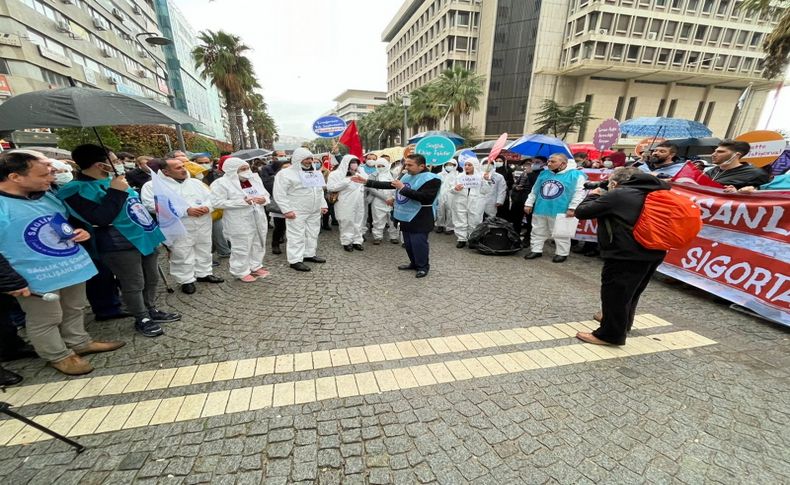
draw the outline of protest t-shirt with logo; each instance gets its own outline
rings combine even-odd
[[[38,294],[50,292],[85,282],[98,272],[88,254],[79,244],[71,241],[74,231],[66,220],[68,212],[64,204],[50,193],[45,193],[40,199],[34,200],[4,196],[0,196],[0,247],[3,255],[20,275],[25,278],[31,291]]]
[[[568,170],[559,173],[555,173],[550,170],[542,170],[532,190],[536,195],[536,201],[533,210],[533,214],[540,216],[555,216],[567,211],[575,193],[579,177],[587,178],[581,170]]]

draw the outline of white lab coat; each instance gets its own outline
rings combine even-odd
[[[274,188],[274,197],[283,214],[290,212],[295,212],[296,219],[286,219],[287,257],[289,264],[301,262],[308,257],[315,257],[321,224],[321,208],[328,208],[322,187],[305,187],[300,176],[302,169],[301,163],[305,158],[312,157],[312,153],[304,148],[298,148],[292,155],[292,166],[286,169],[280,170],[275,177]]]
[[[497,204],[503,205],[507,196],[507,182],[503,175],[492,170],[491,175],[491,179],[494,184],[493,190],[489,192],[486,198],[485,208],[484,212],[487,217],[494,217],[497,213]]]
[[[212,274],[212,259],[211,252],[212,240],[211,195],[207,186],[199,180],[189,177],[181,182],[163,175],[162,180],[169,188],[186,202],[189,208],[208,207],[209,213],[200,217],[182,216],[181,221],[187,231],[186,235],[175,240],[170,246],[170,273],[179,285],[194,283],[198,277],[204,277]],[[141,199],[143,204],[150,212],[155,213],[155,201],[152,182],[150,180],[141,187]]]
[[[481,187],[456,190],[454,186],[449,193],[452,210],[452,218],[455,228],[455,234],[459,242],[465,242],[472,231],[482,222],[487,196],[493,189],[495,183],[491,180],[487,180],[483,179]],[[478,165],[476,165],[474,173],[483,177]]]
[[[394,199],[395,195],[395,190],[367,188],[372,214],[372,233],[375,240],[383,240],[385,228],[388,228],[387,232],[390,240],[394,241],[399,239],[399,234],[394,222],[391,218],[393,207],[387,204],[387,200]],[[392,171],[391,166],[386,168],[383,172],[378,170],[369,176],[370,180],[386,182],[390,182],[395,179],[392,175]],[[377,161],[379,165],[384,160],[380,158]]]
[[[335,214],[339,224],[340,236],[341,245],[358,244],[365,242],[363,238],[365,219],[365,185],[353,182],[347,174],[350,161],[359,159],[351,155],[345,155],[337,168],[329,175],[327,183],[327,190],[331,192],[338,192],[338,199],[334,206]]]
[[[259,176],[255,173],[249,181],[252,186],[248,188],[242,188],[237,170],[246,162],[236,158],[225,159],[223,167],[224,176],[211,183],[211,200],[214,208],[224,209],[222,220],[224,236],[231,242],[231,254],[229,264],[230,274],[239,279],[262,268],[265,252],[268,222],[263,205],[249,204],[245,201],[245,197],[254,196],[263,196],[267,204],[272,198],[265,188]]]

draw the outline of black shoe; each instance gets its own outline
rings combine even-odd
[[[439,234],[443,233],[445,229],[443,228],[445,227],[436,227],[435,232]]]
[[[279,245],[273,245],[272,248],[272,253],[278,255],[280,255],[282,252]]]
[[[0,361],[6,362],[28,358],[38,358],[38,356],[31,344],[26,344],[12,352],[5,354],[0,357]]]
[[[398,270],[416,270],[416,267],[410,264],[404,264],[397,266]]]
[[[353,246],[350,244],[346,245],[343,245],[343,249],[348,252],[353,252]]]
[[[181,291],[186,294],[190,295],[195,293],[196,291],[196,285],[193,283],[189,283],[181,285]]]
[[[155,308],[149,309],[149,314],[153,322],[159,324],[165,323],[169,323],[181,320],[181,315],[177,313],[172,313],[161,311]]]
[[[372,243],[374,245],[380,245],[382,241],[381,239],[374,239]]]
[[[466,245],[466,241],[458,241],[456,244],[456,248],[464,248]]]
[[[15,385],[19,383],[23,380],[23,377],[13,372],[0,367],[0,387],[3,387]]]
[[[600,251],[598,249],[594,249],[588,251],[583,254],[586,257],[597,257],[600,255]]]
[[[225,282],[226,281],[222,278],[212,275],[208,275],[204,277],[199,277],[195,279],[199,282],[203,282],[208,283],[217,284]]]
[[[155,322],[148,318],[143,318],[135,322],[135,329],[144,336],[149,337],[155,337],[165,334],[159,323]]]
[[[400,243],[399,239],[396,239],[394,238],[389,241],[393,244],[398,244]]]
[[[122,311],[122,312],[114,314],[108,315],[96,315],[94,319],[96,321],[106,321],[116,319],[127,318],[132,316],[131,314]]]
[[[404,248],[406,247],[405,242],[403,243],[401,243],[401,247]]]
[[[212,267],[218,267],[220,264],[220,262],[216,260],[212,260]]]
[[[321,229],[324,231],[332,231],[332,230],[331,226],[327,225],[324,226],[323,225]]]
[[[360,244],[354,244],[352,245],[353,249],[354,249],[358,251],[364,251],[364,247]]]
[[[542,253],[531,252],[523,257],[525,258],[523,259],[529,260],[538,258],[542,257]]]
[[[454,230],[445,230],[444,233],[446,235],[454,235]]]
[[[567,260],[567,256],[562,256],[556,255],[552,258],[552,262],[557,263],[561,263],[566,261]]]
[[[308,257],[304,258],[304,261],[315,263],[325,263],[326,259],[321,257],[315,256],[311,257]]]
[[[418,278],[422,278],[427,276],[428,274],[428,272],[423,270],[420,270],[416,272],[415,277]]]
[[[305,272],[311,271],[311,268],[303,263],[304,262],[300,262],[291,264],[290,263],[290,267],[296,271]]]
[[[334,226],[338,226],[339,224],[340,223],[336,220],[332,220],[331,225]]]

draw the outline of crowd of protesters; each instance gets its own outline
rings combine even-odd
[[[117,350],[124,342],[94,340],[85,329],[84,307],[90,306],[95,320],[133,319],[135,331],[148,338],[163,335],[163,325],[181,320],[181,315],[156,305],[162,273],[160,253],[167,252],[168,274],[184,294],[195,294],[199,284],[220,284],[225,280],[213,274],[221,258],[228,258],[229,275],[241,282],[252,283],[269,275],[263,264],[267,246],[275,256],[284,252],[291,269],[305,273],[326,260],[317,254],[319,232],[337,230],[341,246],[349,253],[363,250],[367,239],[375,246],[387,242],[405,246],[411,262],[399,269],[417,269],[417,278],[428,275],[427,231],[455,236],[457,248],[465,248],[470,233],[488,216],[506,218],[529,246],[528,261],[542,256],[547,239],[554,239],[554,263],[566,262],[574,244],[570,237],[558,236],[555,225],[564,218],[635,218],[647,192],[668,188],[666,182],[684,166],[675,144],[661,143],[648,155],[630,160],[622,150],[596,161],[581,153],[571,158],[563,154],[514,160],[451,160],[431,173],[420,156],[393,162],[387,156],[315,155],[305,148],[250,161],[224,156],[214,161],[207,155],[174,151],[164,158],[112,152],[91,143],[74,148],[70,160],[52,160],[35,151],[15,150],[0,154],[0,357],[4,361],[38,356],[65,375],[81,375],[94,370],[84,355]],[[608,278],[624,282],[622,275],[639,290],[621,309],[604,311],[603,330],[579,337],[593,343],[622,344],[639,295],[664,255],[644,250],[625,233],[618,245],[576,244],[574,251],[629,263],[607,265]],[[724,141],[713,151],[710,168],[699,163],[709,177],[725,186],[725,192],[788,189],[788,174],[775,177],[742,161],[751,147],[745,142]],[[179,216],[185,234],[171,242],[163,231],[157,184],[161,183],[186,205]],[[607,198],[605,187],[589,187],[583,168],[611,173],[609,189],[625,187]],[[415,220],[396,217],[400,197],[413,198]],[[22,377],[0,367],[0,385],[16,384]],[[421,191],[400,182],[409,177],[426,185]],[[29,345],[18,336],[17,329],[24,324]],[[622,297],[616,290],[609,290],[610,300]]]

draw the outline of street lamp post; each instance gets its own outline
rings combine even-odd
[[[164,80],[168,90],[168,100],[171,107],[175,109],[175,103],[174,90],[170,83],[170,79],[165,62],[161,62],[152,54],[141,40],[140,36],[148,36],[144,39],[148,44],[153,45],[164,46],[173,44],[172,40],[152,32],[142,32],[135,35],[135,39],[142,48],[154,62],[158,66],[162,69]],[[179,150],[186,152],[186,148],[182,128],[180,124],[175,124],[175,128],[178,142]]]
[[[404,94],[402,97],[402,105],[404,109],[403,127],[402,140],[402,145],[405,146],[408,144],[408,132],[407,134],[408,126],[408,108],[411,104],[410,94]]]

